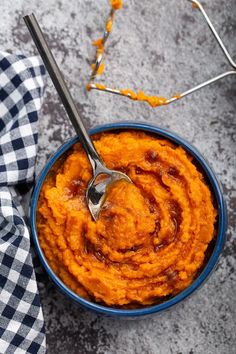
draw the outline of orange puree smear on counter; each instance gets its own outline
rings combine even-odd
[[[97,47],[97,54],[99,53],[103,53],[104,49],[104,47],[103,38],[100,38],[92,42],[93,46]]]
[[[96,58],[101,52],[101,55],[104,51],[104,39],[102,38],[97,38],[99,39],[95,40],[92,42],[93,46],[97,47],[96,54]],[[110,0],[110,3],[111,7],[114,11],[118,10],[122,8],[122,1],[120,0]],[[113,22],[114,13],[113,13],[106,23],[106,31],[111,33]]]
[[[105,65],[104,63],[101,63],[96,73],[97,75],[101,75],[104,71]],[[95,67],[95,64],[93,64],[91,65],[92,69],[93,71]]]
[[[95,85],[97,89],[102,90],[106,90],[106,87],[104,85],[100,84],[93,84]],[[87,91],[90,91],[91,89],[91,85],[89,82],[86,87]]]
[[[109,32],[111,31],[113,23],[111,19],[107,21],[106,24],[106,31]]]
[[[113,10],[117,10],[122,8],[122,0],[110,0],[110,3]]]
[[[160,96],[156,96],[146,95],[142,90],[136,93],[129,89],[123,89],[119,90],[122,95],[127,97],[133,100],[139,101],[143,101],[147,102],[150,106],[154,107],[161,106],[167,104],[168,99]],[[94,73],[95,65],[96,64],[92,64],[93,78],[91,82],[87,84],[86,88],[89,92],[91,89],[91,83],[96,86],[97,89],[105,91],[107,89],[105,85],[95,84],[93,81],[96,75],[101,75],[104,71],[104,65],[105,64],[101,63],[98,68],[98,70]],[[99,38],[92,43],[96,48],[96,58],[97,58],[104,53],[104,38]],[[110,3],[111,7],[114,11],[118,10],[122,7],[122,1],[118,0],[111,0]],[[106,23],[106,32],[111,32],[113,23],[114,12],[110,14],[110,16]],[[181,98],[181,95],[176,95],[175,98],[177,99]]]
[[[132,180],[132,184],[122,181],[115,182],[109,191],[104,205],[96,224],[92,219],[86,203],[85,193],[88,183],[92,176],[91,164],[79,142],[52,168],[41,189],[38,205],[37,218],[37,228],[41,247],[51,268],[70,289],[84,298],[111,306],[120,307],[136,307],[153,304],[165,300],[167,296],[173,296],[189,286],[194,280],[204,263],[205,253],[215,234],[215,225],[216,213],[211,192],[203,177],[186,151],[168,141],[137,131],[126,131],[118,133],[104,133],[93,137],[94,144],[108,168],[119,170],[126,173]]]
[[[123,90],[120,90],[122,94],[128,97],[133,100],[141,101],[145,101],[150,105],[153,107],[155,107],[163,105],[168,101],[166,98],[159,96],[150,96],[145,94],[144,92],[140,91],[137,94],[132,91],[133,90],[127,89],[128,90],[121,89]]]

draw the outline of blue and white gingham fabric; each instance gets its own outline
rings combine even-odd
[[[24,214],[20,202],[20,190],[33,182],[37,143],[37,128],[38,112],[40,108],[43,91],[43,77],[45,69],[37,57],[28,58],[0,52],[0,350],[0,354],[46,353],[44,323],[30,249],[30,240],[29,231],[23,218]]]

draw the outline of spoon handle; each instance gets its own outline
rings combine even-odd
[[[61,100],[63,105],[76,132],[80,138],[80,142],[81,142],[87,154],[94,171],[97,165],[103,165],[102,161],[95,148],[87,132],[81,119],[73,99],[66,84],[61,72],[51,51],[49,48],[45,38],[39,25],[33,13],[24,17],[25,22],[42,59],[47,70],[51,78]]]

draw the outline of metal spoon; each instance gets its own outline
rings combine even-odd
[[[93,176],[88,185],[86,192],[86,199],[88,207],[94,220],[97,220],[106,196],[107,188],[115,181],[123,179],[130,183],[133,183],[127,175],[118,171],[108,169],[104,164],[89,136],[87,133],[79,114],[74,101],[65,82],[53,55],[47,44],[46,40],[33,13],[24,17],[25,22],[49,74],[60,97],[68,116],[72,123],[76,132],[77,133],[90,161],[93,172]]]

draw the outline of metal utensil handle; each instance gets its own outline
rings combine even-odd
[[[86,130],[77,110],[75,103],[71,95],[62,75],[60,70],[52,53],[48,46],[48,45],[40,27],[33,13],[24,17],[25,22],[42,59],[49,74],[52,80],[65,109],[71,121],[76,132],[80,138],[82,144],[88,155],[90,161],[94,171],[97,164],[102,164],[101,159],[96,150]]]

